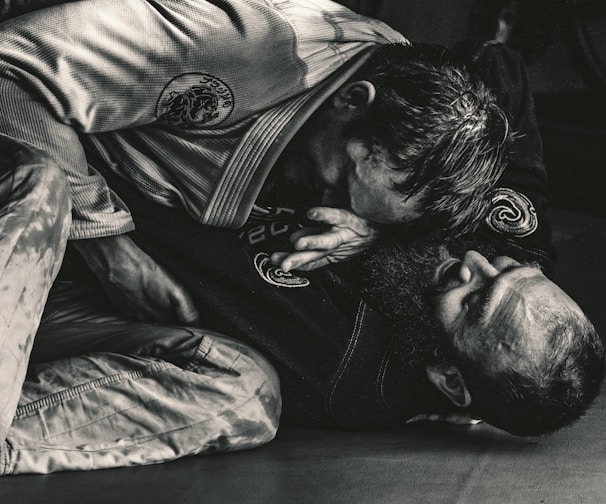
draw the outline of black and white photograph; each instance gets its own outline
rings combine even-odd
[[[599,504],[606,503],[605,377],[606,300],[606,3],[601,0],[0,0],[0,499],[3,504],[209,503],[220,504]]]

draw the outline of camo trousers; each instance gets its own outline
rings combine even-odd
[[[262,356],[240,342],[204,329],[129,322],[116,314],[98,291],[58,281],[52,288],[43,314],[45,302],[63,255],[69,222],[69,197],[60,171],[43,157],[22,148],[18,152],[18,166],[4,172],[0,187],[3,209],[0,215],[0,290],[3,299],[0,308],[0,404],[2,436],[0,446],[0,474],[43,473],[66,470],[84,470],[158,463],[187,455],[248,449],[270,441],[276,434],[281,405],[277,374]]]
[[[35,335],[51,285],[58,271],[64,254],[69,227],[71,220],[69,195],[65,178],[57,166],[47,157],[32,148],[0,135],[0,440],[5,438],[17,405]]]

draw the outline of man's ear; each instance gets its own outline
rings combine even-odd
[[[336,93],[333,98],[333,104],[335,108],[343,110],[348,109],[353,110],[367,107],[375,101],[376,91],[375,87],[370,81],[362,81],[350,82],[342,86]]]
[[[470,405],[472,401],[471,396],[466,386],[462,375],[457,367],[450,365],[442,365],[428,365],[426,368],[427,377],[441,392],[449,398],[452,403],[459,407],[466,407]]]

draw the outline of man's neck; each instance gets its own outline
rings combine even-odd
[[[322,192],[314,175],[314,166],[311,160],[300,151],[289,146],[280,157],[272,169],[257,199],[257,204],[264,206],[280,206],[292,208],[301,208],[306,205],[311,206],[321,203]]]

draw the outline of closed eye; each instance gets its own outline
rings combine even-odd
[[[408,178],[401,182],[392,182],[392,190],[393,190],[405,196],[404,202],[413,196],[421,192],[423,188],[422,186],[419,186],[414,183],[414,180],[409,180]]]

